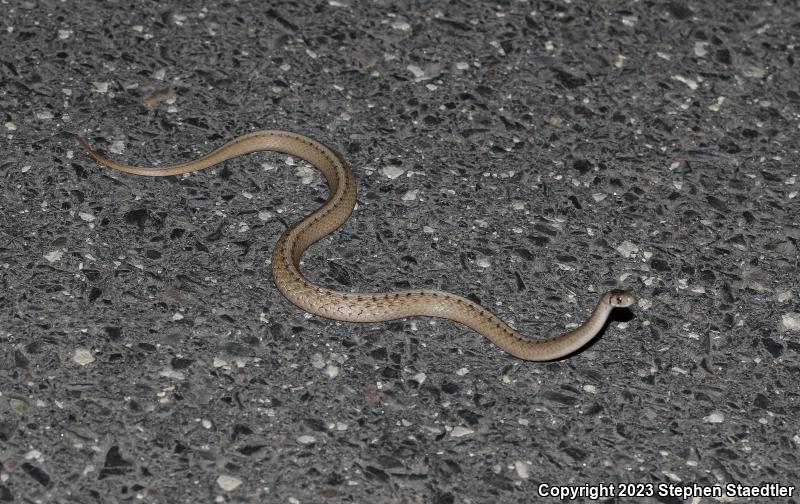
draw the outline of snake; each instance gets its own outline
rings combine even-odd
[[[615,288],[602,294],[590,317],[577,327],[562,334],[544,339],[532,339],[522,334],[484,307],[468,298],[444,291],[423,289],[388,292],[345,292],[330,289],[312,282],[300,271],[301,256],[306,249],[344,224],[350,216],[357,201],[357,185],[353,171],[339,153],[322,143],[302,134],[278,130],[262,130],[237,137],[195,160],[160,168],[132,166],[111,160],[101,155],[80,135],[72,133],[86,153],[105,167],[131,174],[147,176],[170,176],[193,172],[257,151],[272,151],[299,158],[318,168],[330,188],[326,202],[303,218],[289,225],[276,242],[271,259],[272,274],[275,285],[285,298],[306,312],[330,319],[352,322],[380,322],[419,316],[426,316],[447,319],[467,326],[513,356],[526,361],[552,361],[573,354],[592,341],[605,326],[613,309],[630,307],[636,299],[631,292]]]

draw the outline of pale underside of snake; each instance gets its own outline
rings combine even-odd
[[[352,170],[336,152],[314,139],[292,132],[271,130],[254,132],[236,138],[200,158],[184,163],[162,168],[150,168],[131,166],[110,160],[100,155],[80,136],[75,136],[87,153],[104,166],[127,173],[149,176],[168,176],[197,171],[236,157],[258,151],[276,151],[300,158],[319,169],[330,187],[330,193],[325,203],[310,214],[288,227],[278,240],[274,248],[271,262],[274,281],[280,292],[291,302],[307,312],[335,320],[358,322],[379,322],[415,316],[430,316],[452,320],[470,327],[505,351],[521,359],[535,361],[554,360],[571,354],[582,348],[601,331],[614,308],[631,306],[635,297],[625,290],[611,290],[602,295],[590,318],[573,330],[552,338],[537,340],[527,338],[486,309],[469,299],[447,292],[432,290],[413,290],[392,292],[362,293],[341,292],[322,287],[308,280],[300,270],[300,257],[307,248],[345,223],[355,206],[357,193],[356,183]]]

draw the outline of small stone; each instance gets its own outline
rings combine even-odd
[[[88,222],[93,222],[96,218],[93,214],[85,212],[81,212],[80,211],[79,216],[83,221]]]
[[[384,167],[381,171],[381,173],[390,179],[395,179],[404,173],[405,171],[404,169],[398,166],[390,166],[392,165]]]
[[[180,380],[178,381],[186,379],[184,373],[170,369],[163,369],[159,374],[159,376],[171,379]]]
[[[122,154],[125,150],[125,142],[121,140],[116,140],[109,146],[109,150],[114,153],[117,154]]]
[[[33,449],[23,455],[23,457],[27,460],[37,460],[41,461],[42,459],[42,454],[39,450]]]
[[[310,185],[315,179],[317,175],[317,171],[308,166],[302,165],[304,166],[298,166],[295,172],[296,176],[300,177],[302,185]]]
[[[58,250],[47,253],[43,256],[48,262],[53,263],[61,260],[63,256],[63,251],[59,250]]]
[[[765,77],[766,73],[765,69],[755,65],[747,64],[742,66],[742,71],[743,75],[747,77],[759,79]]]
[[[426,75],[425,71],[417,65],[408,65],[407,70],[411,72],[414,76],[416,80],[421,80],[425,79]]]
[[[242,480],[236,477],[227,475],[220,475],[217,479],[217,484],[224,490],[229,492],[234,490],[242,484]]]
[[[303,435],[297,438],[297,442],[303,445],[308,445],[312,444],[316,442],[316,440],[313,436],[307,435]]]
[[[339,373],[339,369],[337,366],[329,365],[328,364],[325,371],[326,375],[330,378],[335,378],[337,377]]]
[[[715,112],[718,112],[725,101],[727,97],[721,96],[719,96],[716,101],[712,104],[708,106],[708,109]]]
[[[638,246],[631,242],[626,240],[619,245],[616,249],[623,257],[629,258],[636,254],[639,250]]]
[[[514,461],[514,467],[517,474],[521,479],[529,479],[529,465],[522,461]]]
[[[682,83],[689,87],[691,90],[695,90],[698,88],[698,84],[695,80],[679,75],[673,75],[672,79]]]
[[[92,83],[94,91],[102,94],[107,93],[109,87],[109,83],[107,82],[97,82],[97,81]]]
[[[793,331],[800,331],[800,313],[796,312],[791,312],[782,315],[782,325],[787,329]]]
[[[400,198],[404,201],[413,201],[417,199],[417,196],[419,191],[415,189],[416,190],[409,190]]]
[[[23,413],[27,409],[27,405],[24,401],[20,399],[13,398],[9,400],[9,404],[12,410],[18,413]]]
[[[392,22],[390,26],[395,29],[401,31],[410,31],[412,26],[408,23],[404,21],[400,20],[397,20]]]
[[[706,56],[707,52],[707,50],[708,42],[704,42],[698,41],[694,43],[694,52],[697,57],[702,57]]]
[[[311,362],[312,366],[316,369],[321,369],[325,367],[325,361],[321,354],[317,353],[314,353],[311,357]]]
[[[75,350],[73,357],[73,361],[82,366],[87,365],[95,361],[94,357],[89,349],[79,348]]]
[[[724,416],[722,413],[718,412],[712,412],[712,413],[702,419],[705,423],[722,423],[724,420]]]
[[[474,431],[470,429],[459,426],[457,426],[451,431],[450,436],[456,438],[470,435],[474,433]]]
[[[754,280],[749,280],[746,284],[747,288],[751,289],[757,292],[771,292],[772,290],[771,288],[758,281]]]

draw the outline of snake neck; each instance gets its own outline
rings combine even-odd
[[[563,335],[555,338],[552,340],[562,343],[563,348],[581,348],[595,338],[604,327],[613,308],[607,303],[601,300],[594,309],[591,316],[585,323]],[[571,350],[555,358],[562,357],[574,351]]]

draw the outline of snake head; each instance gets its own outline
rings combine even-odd
[[[629,291],[615,289],[607,292],[603,295],[603,301],[614,308],[623,308],[631,306],[635,301],[635,297]]]

